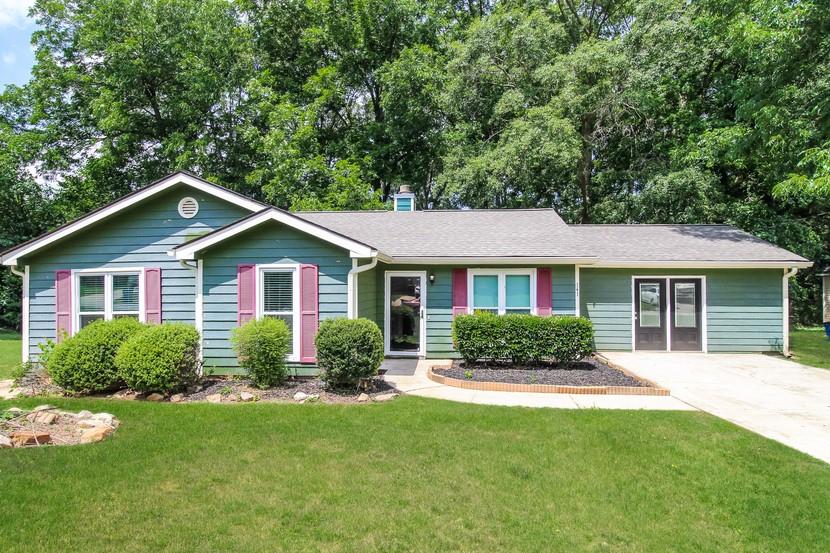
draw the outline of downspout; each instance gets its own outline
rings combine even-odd
[[[784,271],[782,282],[783,306],[783,354],[787,357],[791,356],[789,340],[790,309],[789,302],[789,279],[795,275],[799,269],[794,267]]]
[[[183,268],[196,271],[195,281],[194,314],[195,327],[199,334],[199,374],[203,376],[204,348],[204,344],[203,327],[204,323],[203,310],[203,275],[202,260],[194,260],[195,265],[191,265],[185,260],[179,260],[180,264]]]
[[[22,278],[21,316],[21,337],[22,347],[21,358],[24,363],[29,362],[29,328],[30,324],[29,320],[30,316],[29,295],[29,265],[25,266],[22,272],[15,265],[11,265],[10,269],[12,273]]]
[[[357,318],[357,304],[358,296],[356,282],[356,275],[363,272],[370,270],[376,267],[378,261],[378,257],[373,257],[370,263],[366,265],[358,265],[358,260],[353,258],[353,267],[349,272],[347,276],[347,293],[348,299],[347,312],[347,316],[349,319],[353,319]]]

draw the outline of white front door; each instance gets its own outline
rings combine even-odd
[[[426,272],[386,271],[385,276],[385,292],[384,296],[385,314],[384,335],[386,355],[397,356],[424,356],[426,349]]]

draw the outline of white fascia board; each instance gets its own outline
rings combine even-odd
[[[532,265],[536,264],[547,265],[571,264],[592,265],[597,259],[593,257],[524,257],[520,256],[466,257],[461,256],[453,257],[429,257],[425,256],[409,257],[390,257],[388,261],[382,260],[389,263],[421,265],[448,265],[471,264],[496,265]]]
[[[218,231],[167,252],[178,260],[193,260],[198,252],[268,221],[275,221],[322,240],[347,250],[350,252],[351,257],[372,257],[377,255],[377,251],[368,246],[308,222],[303,219],[286,212],[272,208]]]
[[[706,269],[737,269],[741,268],[758,269],[768,268],[777,269],[794,267],[803,268],[812,266],[814,262],[806,261],[712,261],[636,261],[614,262],[601,261],[591,266],[591,268],[666,268],[693,269],[697,268]]]
[[[4,265],[16,266],[18,259],[33,252],[107,218],[118,212],[180,184],[186,184],[201,191],[253,212],[262,210],[265,206],[259,202],[249,199],[207,182],[183,173],[177,173],[166,178],[104,208],[46,235],[39,239],[6,253],[0,259]]]

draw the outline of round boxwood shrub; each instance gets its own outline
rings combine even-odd
[[[240,366],[245,370],[253,383],[260,388],[265,388],[281,384],[286,378],[288,374],[285,358],[289,351],[291,342],[291,335],[287,325],[283,320],[274,318],[263,318],[256,320],[252,320],[235,329],[232,334],[232,344],[237,354]]]
[[[55,384],[67,390],[80,393],[100,392],[118,388],[122,382],[114,363],[114,359],[120,347],[127,339],[143,330],[146,326],[132,318],[120,318],[109,321],[95,321],[55,346],[49,354],[46,366],[49,374]]]
[[[318,365],[321,371],[321,377],[328,386],[335,387],[357,386],[361,379],[369,378],[376,375],[384,357],[382,333],[377,325],[368,319],[329,319],[321,323],[315,340]]]
[[[168,392],[185,387],[198,378],[200,334],[193,326],[183,323],[165,323],[160,325],[149,326],[141,332],[134,335],[122,344],[114,360],[120,377],[133,390],[144,392]]]

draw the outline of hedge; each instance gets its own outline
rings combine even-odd
[[[266,317],[261,319],[251,320],[234,330],[231,337],[233,346],[237,354],[240,366],[246,371],[250,379],[257,387],[264,388],[281,384],[288,377],[288,369],[286,363],[286,357],[289,351],[291,342],[291,333],[286,323],[280,319]]]
[[[131,337],[121,346],[114,360],[120,378],[133,390],[144,392],[170,392],[187,386],[198,379],[200,334],[192,325],[181,323],[165,323],[151,326]]]
[[[374,322],[364,318],[354,319],[345,319],[340,318],[326,320],[321,323],[315,339],[318,365],[321,371],[320,377],[328,385],[334,387],[357,386],[361,380],[375,376],[384,358],[383,339],[380,329]]]
[[[463,359],[470,364],[479,361],[510,361],[517,364],[545,361],[554,361],[566,364],[581,360],[593,351],[593,329],[591,321],[583,317],[563,316],[544,317],[522,314],[497,315],[487,312],[479,312],[469,315],[459,315],[452,322],[453,343]]]

